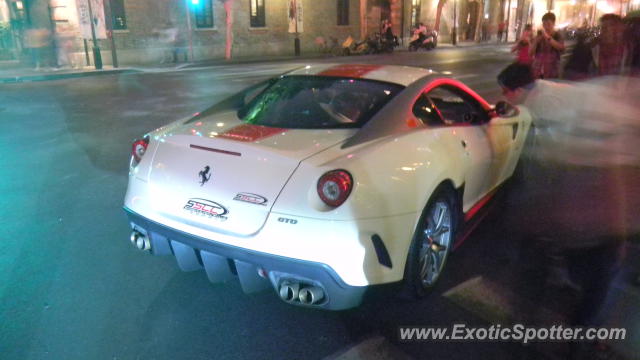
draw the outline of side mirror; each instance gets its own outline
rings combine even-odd
[[[519,112],[518,108],[513,105],[512,105],[505,101],[500,101],[494,106],[494,111],[497,116],[505,118],[517,116]]]

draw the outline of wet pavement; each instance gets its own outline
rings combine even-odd
[[[434,292],[424,300],[412,302],[395,297],[395,286],[375,287],[361,308],[340,312],[314,311],[286,305],[271,292],[245,296],[236,282],[212,286],[203,272],[182,273],[172,257],[153,257],[141,253],[128,244],[129,226],[121,208],[126,185],[131,142],[145,132],[193,113],[250,84],[301,65],[297,59],[277,62],[207,66],[200,64],[187,67],[30,83],[0,84],[0,207],[0,349],[3,359],[255,359],[389,358],[478,359],[560,358],[566,349],[491,342],[398,342],[397,329],[401,325],[448,326],[454,323],[483,326],[502,318],[519,319],[523,313],[544,309],[561,316],[568,303],[531,303],[537,287],[528,285],[540,277],[535,268],[537,253],[526,244],[526,235],[505,231],[504,196],[498,196],[484,221],[450,260],[446,274]],[[443,48],[429,53],[333,58],[320,61],[415,65],[451,73],[494,103],[501,96],[494,77],[511,60],[507,46],[466,49]],[[614,287],[621,295],[609,320],[629,326],[634,337],[618,347],[629,358],[637,357],[640,291],[628,285],[639,255],[637,245],[629,245],[626,264]],[[493,296],[500,299],[483,301],[489,304],[512,303],[494,314],[468,302]],[[573,294],[564,294],[560,299],[574,299]]]

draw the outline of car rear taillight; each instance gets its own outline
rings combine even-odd
[[[323,202],[332,207],[337,207],[344,203],[350,194],[353,186],[353,180],[351,175],[346,170],[332,170],[321,176],[317,184],[317,191],[319,196]]]
[[[137,140],[133,143],[132,148],[132,156],[135,164],[139,163],[145,153],[149,143],[149,138],[147,137],[142,138],[144,139]]]

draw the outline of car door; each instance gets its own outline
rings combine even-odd
[[[432,103],[439,122],[431,125],[452,128],[463,153],[463,162],[465,178],[465,190],[463,200],[463,207],[465,211],[480,200],[494,188],[504,180],[504,173],[506,161],[509,157],[510,123],[496,122],[492,121],[487,109],[468,92],[452,83],[448,83],[428,90],[424,96]]]

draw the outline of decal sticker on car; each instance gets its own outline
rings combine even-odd
[[[187,204],[182,208],[185,210],[195,215],[208,217],[209,218],[215,218],[225,221],[227,218],[228,210],[223,206],[215,202],[209,200],[197,198],[192,198],[187,201]]]
[[[264,139],[286,131],[288,129],[248,124],[243,124],[232,128],[218,135],[217,137],[244,142],[252,142]]]
[[[259,205],[266,205],[268,201],[266,198],[260,195],[251,193],[241,192],[236,195],[233,200],[235,200],[254,204]]]

